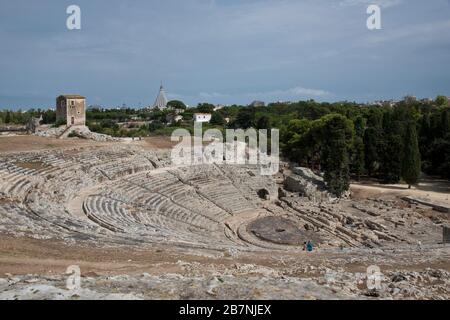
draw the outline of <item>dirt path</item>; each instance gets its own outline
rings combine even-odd
[[[66,149],[83,147],[106,146],[112,144],[109,142],[96,142],[91,140],[77,139],[64,139],[64,140],[53,138],[48,138],[29,135],[19,135],[17,136],[0,136],[0,153],[22,152],[35,151],[39,151],[57,149],[59,150]]]
[[[84,273],[95,273],[101,275],[150,272],[154,274],[160,274],[171,271],[177,272],[176,262],[180,259],[190,261],[207,262],[209,257],[194,256],[173,250],[158,248],[144,250],[125,248],[107,248],[79,245],[71,245],[58,241],[53,241],[11,237],[6,235],[0,235],[0,274],[10,273],[18,275],[29,274],[45,274],[64,273],[67,267],[71,265],[79,265]]]
[[[303,252],[289,253],[275,251],[269,254],[246,253],[235,257],[216,251],[208,251],[192,253],[184,249],[164,246],[157,246],[144,250],[126,247],[106,248],[83,245],[71,245],[58,241],[41,240],[26,238],[17,238],[5,235],[0,235],[0,275],[7,273],[17,275],[34,274],[47,275],[64,273],[69,265],[79,265],[84,274],[111,275],[149,273],[155,275],[170,273],[183,273],[179,262],[198,263],[200,273],[215,270],[233,269],[238,264],[249,264],[272,268],[282,271],[293,268],[297,276],[301,276],[303,271],[295,266],[316,266],[326,264],[331,265],[335,264],[351,272],[362,272],[373,262],[379,263],[385,269],[393,270],[400,268],[411,270],[421,270],[425,268],[438,268],[450,271],[449,250],[443,249],[442,253],[437,255],[433,254],[431,259],[427,258],[426,264],[417,257],[428,253],[401,253],[392,252],[372,253],[371,257],[367,259],[367,252],[316,252],[312,254]]]
[[[33,151],[40,151],[57,149],[59,150],[76,148],[87,147],[105,146],[116,145],[121,143],[126,144],[130,144],[130,141],[118,142],[97,142],[92,140],[72,138],[68,139],[61,139],[35,136],[31,135],[15,135],[11,136],[7,135],[0,135],[0,153],[24,152]],[[171,142],[170,137],[148,137],[140,141],[137,140],[132,142],[132,144],[139,145],[147,149],[155,150],[156,149],[171,149],[177,142]]]
[[[420,180],[418,184],[410,189],[404,184],[380,184],[371,182],[367,183],[353,183],[351,186],[351,191],[354,197],[361,199],[380,196],[386,197],[411,196],[430,200],[434,202],[450,205],[450,181],[425,177]]]

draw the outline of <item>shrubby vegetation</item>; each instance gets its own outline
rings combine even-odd
[[[56,115],[55,111],[51,110],[31,109],[32,110],[25,111],[17,110],[19,111],[4,110],[0,110],[0,125],[25,125],[31,117],[40,117],[42,114],[43,120],[43,124],[54,124],[56,121]]]

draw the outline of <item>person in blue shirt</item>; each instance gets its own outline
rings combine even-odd
[[[313,250],[313,245],[311,241],[308,241],[306,245],[306,248],[308,252],[312,252]]]

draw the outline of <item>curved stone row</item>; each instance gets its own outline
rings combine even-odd
[[[191,167],[142,172],[126,176],[113,183],[106,184],[99,189],[100,193],[89,196],[84,201],[83,208],[87,216],[96,223],[114,232],[121,232],[130,233],[139,230],[142,234],[146,234],[146,228],[156,229],[174,239],[186,240],[208,244],[214,247],[243,245],[248,246],[236,233],[227,231],[225,221],[233,215],[237,215],[242,212],[256,209],[255,205],[256,201],[250,201],[242,195],[242,190],[238,189],[222,172],[216,168],[201,166]],[[256,191],[246,196],[257,198]],[[252,175],[247,176],[251,179]]]
[[[210,248],[233,248],[240,247],[248,249],[252,246],[239,239],[238,235],[228,230],[225,223],[230,217],[256,208],[258,201],[257,193],[246,187],[241,189],[220,168],[213,166],[195,166],[183,168],[164,167],[169,163],[168,153],[157,153],[128,146],[124,147],[19,153],[0,158],[0,225],[20,235],[24,230],[38,237],[62,239],[66,241],[89,240],[106,245],[111,244],[169,243]],[[248,174],[244,185],[259,184],[254,175]]]
[[[27,194],[36,182],[36,178],[35,180],[34,177],[35,172],[33,170],[16,167],[9,167],[0,169],[0,194],[1,194],[7,197],[14,198],[23,199]]]
[[[44,239],[52,237],[56,235],[61,236],[63,233],[61,229],[57,228],[53,229],[50,237],[48,230],[50,225],[26,209],[12,202],[4,200],[0,202],[0,230],[5,233],[9,233],[12,232],[17,235],[28,236],[36,238]]]

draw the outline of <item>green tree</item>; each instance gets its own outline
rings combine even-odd
[[[196,108],[198,112],[203,113],[212,113],[214,110],[215,106],[213,104],[207,103],[201,103],[199,104],[198,104],[197,108]]]
[[[270,127],[270,120],[268,116],[264,115],[257,120],[256,127],[258,129],[269,129]]]
[[[6,112],[5,121],[4,119],[5,124],[7,124],[11,123],[12,119],[11,113],[8,109]]]
[[[373,176],[378,172],[380,165],[379,148],[382,135],[383,120],[384,116],[382,108],[371,108],[368,113],[367,118],[367,127],[364,132],[365,158],[365,167],[369,176]]]
[[[240,110],[237,114],[236,119],[234,124],[235,128],[239,128],[246,129],[254,126],[255,118],[254,112],[252,108],[247,107]]]
[[[324,179],[330,192],[339,197],[346,191],[348,190],[350,185],[349,168],[349,150],[354,137],[354,130],[353,123],[344,116],[337,114],[326,116],[326,117],[323,129],[324,145],[322,151],[321,161],[324,174]]]
[[[364,136],[365,154],[365,167],[369,175],[371,176],[378,170],[380,165],[379,162],[379,158],[378,151],[380,135],[379,131],[374,127],[369,127],[365,132]]]
[[[401,177],[401,172],[402,150],[403,146],[402,135],[404,128],[405,119],[409,119],[411,116],[411,108],[409,107],[402,110],[390,109],[392,108],[384,109],[382,127],[377,146],[378,153],[379,167],[378,173],[381,180],[385,183],[396,183],[400,181]]]
[[[421,159],[419,150],[417,134],[416,129],[416,124],[413,122],[409,122],[407,126],[406,132],[404,138],[404,147],[402,163],[401,170],[402,177],[404,181],[408,184],[408,188],[411,188],[411,185],[417,183],[421,170]]]
[[[436,97],[435,102],[438,106],[447,106],[449,105],[449,101],[447,97],[441,95]]]
[[[151,132],[164,128],[164,127],[163,123],[157,120],[155,120],[151,122],[148,127],[149,127],[149,131]]]
[[[357,180],[359,180],[361,175],[365,173],[365,161],[364,144],[363,140],[360,136],[356,135],[354,141],[352,149],[351,166],[351,172],[357,176]]]
[[[42,114],[43,120],[43,124],[51,124],[56,122],[56,112],[52,110],[47,110]]]
[[[366,127],[366,119],[361,116],[358,116],[354,121],[355,130],[355,134],[360,137],[363,138]]]
[[[213,125],[224,125],[225,123],[225,122],[224,118],[220,112],[213,112],[210,123]]]
[[[280,133],[281,145],[284,155],[297,163],[307,165],[312,156],[312,151],[314,150],[315,140],[313,142],[311,128],[312,130],[312,121],[305,119],[293,119],[295,120],[290,120],[287,126],[283,127]]]
[[[448,133],[450,133],[450,108],[448,107],[447,107],[442,110],[441,119],[441,131],[442,136],[444,136]]]
[[[383,136],[379,144],[379,152],[380,168],[379,166],[380,179],[385,183],[398,183],[401,177],[402,149],[402,139],[401,135],[393,133],[387,133],[383,135]]]
[[[168,102],[167,105],[168,108],[177,109],[181,109],[185,110],[187,108],[185,104],[181,101],[177,100],[172,100]]]

